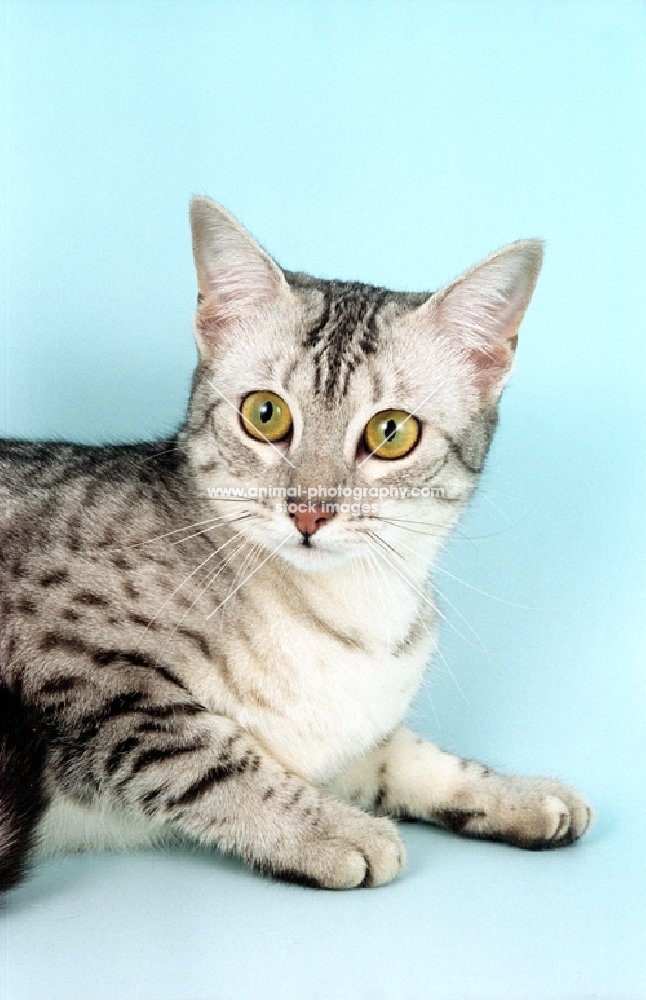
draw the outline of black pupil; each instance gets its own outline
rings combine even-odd
[[[272,418],[274,409],[273,404],[269,401],[265,401],[259,409],[259,416],[261,421],[265,424],[269,422]]]
[[[386,422],[384,430],[384,436],[387,441],[392,441],[395,436],[397,432],[397,424],[395,420],[391,418]]]

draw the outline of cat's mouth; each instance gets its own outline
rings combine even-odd
[[[323,544],[320,539],[314,537],[310,534],[304,534],[299,538],[290,539],[280,550],[280,556],[296,568],[306,571],[321,571],[333,568],[346,561],[349,555],[348,550],[344,547],[337,545]]]

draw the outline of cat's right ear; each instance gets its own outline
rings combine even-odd
[[[288,291],[288,285],[281,270],[237,220],[219,204],[205,197],[196,197],[191,200],[190,215],[194,258],[198,281],[198,305],[196,315],[195,328],[199,351],[203,357],[209,357],[226,328],[272,305],[280,296]]]

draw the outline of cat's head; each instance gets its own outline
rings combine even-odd
[[[542,243],[527,239],[504,247],[436,293],[408,294],[357,283],[318,280],[282,270],[228,212],[208,198],[195,198],[190,208],[199,291],[195,327],[199,355],[185,436],[199,491],[209,498],[216,515],[231,521],[241,534],[233,544],[257,543],[259,552],[278,550],[280,555],[303,571],[326,570],[351,556],[376,547],[410,545],[430,560],[475,485],[495,426],[498,400],[512,367],[519,326],[535,286],[542,259]]]

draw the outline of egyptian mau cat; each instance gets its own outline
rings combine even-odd
[[[463,833],[532,849],[570,844],[590,826],[592,810],[576,791],[553,780],[505,776],[440,750],[401,724],[434,650],[438,615],[429,576],[436,554],[475,487],[496,422],[498,398],[511,369],[519,325],[534,288],[543,256],[540,241],[523,240],[499,250],[437,293],[403,294],[364,284],[322,280],[282,270],[227,211],[207,198],[195,198],[190,213],[199,290],[195,329],[199,353],[186,421],[174,438],[140,445],[93,447],[62,443],[2,442],[0,693],[0,880],[5,889],[17,883],[32,850],[117,849],[186,839],[230,851],[267,874],[317,887],[375,886],[393,879],[405,864],[404,846],[390,817],[414,817]]]

